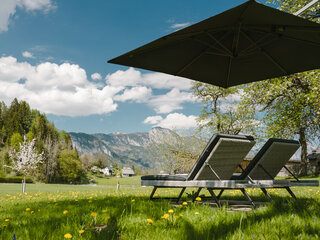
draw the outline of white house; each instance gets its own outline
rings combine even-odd
[[[134,176],[134,171],[129,167],[123,167],[122,171],[122,175],[123,177],[127,177]]]
[[[100,169],[100,173],[101,172],[106,175],[111,176],[112,175],[114,170],[113,167],[106,167],[102,169]]]

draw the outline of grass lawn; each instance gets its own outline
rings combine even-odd
[[[155,201],[149,201],[148,197],[152,188],[140,188],[140,177],[120,178],[120,190],[116,191],[117,178],[103,179],[98,179],[98,184],[94,186],[64,185],[56,184],[27,184],[27,195],[20,194],[21,184],[0,184],[0,239],[12,239],[15,233],[17,240],[52,239],[180,239],[320,239],[320,187],[292,188],[299,200],[293,200],[284,190],[269,190],[275,201],[261,206],[251,211],[233,211],[225,205],[219,209],[200,202],[191,203],[188,197],[193,189],[188,190],[184,200],[189,201],[181,205],[173,206],[167,200]],[[239,191],[228,191],[223,195],[225,199],[244,199]],[[257,201],[267,201],[259,190],[249,190],[250,195]],[[179,189],[161,189],[160,196],[178,194]]]

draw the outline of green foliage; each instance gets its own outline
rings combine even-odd
[[[16,177],[0,177],[0,183],[21,183],[23,181],[24,177],[22,176],[18,176]],[[29,178],[26,178],[26,183],[33,183],[33,180]]]
[[[258,126],[258,122],[254,121],[254,112],[250,107],[239,105],[239,99],[243,90],[238,87],[227,88],[227,89],[211,85],[198,82],[194,82],[192,88],[194,96],[198,98],[204,105],[198,120],[200,130],[206,129],[213,133],[219,132],[229,134],[250,133]]]
[[[20,145],[23,141],[22,136],[21,137],[20,133],[13,133],[13,134],[10,139],[10,143],[11,147],[12,147],[17,151],[19,151],[20,147]]]
[[[66,150],[61,151],[57,159],[58,167],[58,171],[57,180],[60,182],[68,182],[66,183],[73,182],[78,182],[80,179],[81,175],[83,175],[82,165],[77,152],[75,151],[77,150],[70,150],[64,149]]]

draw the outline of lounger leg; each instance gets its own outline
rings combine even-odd
[[[295,195],[289,187],[285,187],[285,188],[294,199],[296,199],[296,196]]]
[[[178,203],[184,192],[186,188],[187,187],[183,187],[178,197],[176,202]]]
[[[261,188],[262,191],[269,200],[272,201],[273,199],[272,198],[265,188]]]
[[[220,203],[217,197],[211,188],[207,188],[207,189],[211,195],[212,197],[219,207],[220,207]]]
[[[246,191],[245,190],[244,188],[239,189],[241,190],[244,195],[250,202],[253,207],[256,207],[255,203],[253,201]]]
[[[196,192],[194,197],[192,201],[193,203],[195,200],[199,195],[202,189],[201,187],[199,188],[198,188],[197,192]]]
[[[154,187],[150,196],[150,200],[153,200],[153,196],[155,193],[157,189],[157,187]]]
[[[221,189],[217,197],[219,200],[224,191],[224,189]]]

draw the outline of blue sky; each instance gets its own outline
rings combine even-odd
[[[201,110],[201,106],[192,95],[189,89],[192,81],[167,75],[109,64],[106,61],[178,29],[203,20],[246,1],[240,0],[227,1],[215,0],[193,1],[189,0],[161,1],[139,0],[91,0],[0,0],[0,100],[9,105],[14,97],[28,102],[31,106],[47,114],[49,120],[54,122],[57,128],[68,131],[92,133],[129,132],[147,131],[156,126],[179,129],[188,129],[194,127],[196,123],[195,119]]]

